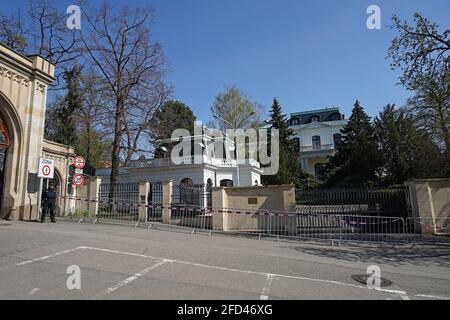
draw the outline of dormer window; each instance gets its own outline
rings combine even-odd
[[[337,121],[341,120],[341,115],[338,113],[334,113],[332,114],[331,114],[329,118],[331,122],[332,121]]]
[[[294,126],[299,125],[299,119],[295,118],[294,118],[292,119],[291,120],[291,125]]]
[[[312,115],[314,116],[310,116],[312,117],[310,118],[312,123],[315,122],[319,122],[320,118],[318,115]]]

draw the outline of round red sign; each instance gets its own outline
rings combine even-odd
[[[45,176],[49,176],[51,172],[51,169],[49,165],[44,165],[42,168],[42,174]]]
[[[80,169],[84,168],[85,164],[85,159],[83,157],[79,156],[77,156],[74,160],[74,166],[75,168]]]
[[[83,175],[79,174],[75,174],[77,175],[74,175],[73,180],[73,185],[78,186],[82,186],[84,183],[84,179]]]

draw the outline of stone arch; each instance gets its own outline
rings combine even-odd
[[[19,192],[20,184],[26,181],[20,181],[21,174],[21,162],[23,161],[20,156],[23,152],[23,127],[16,109],[11,101],[5,96],[3,92],[0,92],[0,115],[9,135],[9,145],[6,157],[4,184],[2,194],[2,208],[0,208],[0,213],[2,217],[6,218],[10,215],[12,207],[15,207],[16,198]]]
[[[186,178],[188,177],[184,178],[180,181],[180,185],[190,186],[194,185],[193,180],[190,178]]]

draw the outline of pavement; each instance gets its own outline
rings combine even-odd
[[[435,246],[365,247],[331,246],[324,244],[308,244],[300,242],[279,242],[272,240],[235,236],[198,234],[113,225],[68,222],[60,221],[56,223],[0,222],[0,299],[163,299],[208,300],[213,299],[248,300],[296,299],[433,300],[450,299],[450,246]],[[382,278],[392,281],[392,286],[372,289],[352,279],[352,275],[366,273],[368,267],[373,265],[379,266]]]

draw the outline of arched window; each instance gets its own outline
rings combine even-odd
[[[312,139],[312,143],[313,149],[315,149],[320,148],[321,144],[321,140],[320,136],[313,136]]]
[[[342,137],[340,133],[337,133],[333,135],[333,139],[335,148],[341,145],[342,143]]]
[[[223,187],[233,187],[233,181],[229,179],[224,179],[220,181],[220,186]]]
[[[6,126],[6,125],[0,117],[0,147],[4,148],[8,148],[10,145],[10,140]]]
[[[183,185],[193,185],[193,183],[192,179],[188,178],[185,178],[181,180],[180,184]]]

